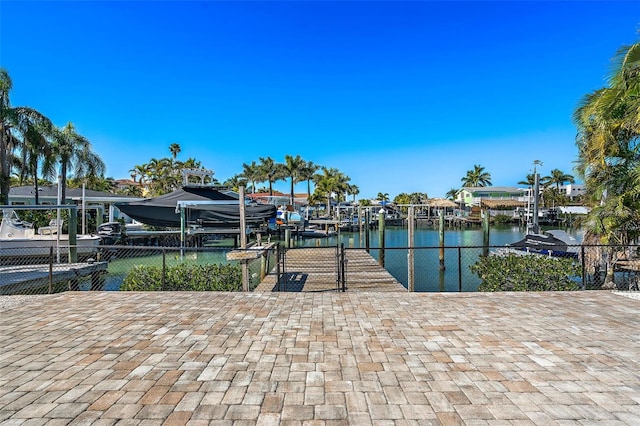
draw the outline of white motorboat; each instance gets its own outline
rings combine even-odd
[[[48,226],[40,227],[37,234],[32,223],[21,220],[14,209],[4,209],[0,230],[0,257],[16,257],[49,256],[52,247],[56,253],[60,249],[65,249],[69,247],[69,234],[62,234],[62,224],[53,219]],[[76,235],[76,245],[78,256],[85,256],[96,252],[101,239],[99,235]]]

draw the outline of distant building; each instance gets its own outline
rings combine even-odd
[[[140,183],[130,179],[118,179],[113,181],[115,185],[116,190],[121,190],[131,186],[144,188],[143,187],[145,186]]]
[[[581,184],[567,184],[569,185],[564,185],[560,187],[560,191],[564,193],[569,199],[573,200],[585,194],[586,190],[585,186]]]
[[[489,187],[464,187],[459,190],[456,195],[455,202],[459,205],[466,207],[480,207],[483,201],[499,201],[510,200],[520,202],[526,202],[528,198],[528,189],[509,187],[487,186]]]

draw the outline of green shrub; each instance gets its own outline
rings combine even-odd
[[[493,292],[498,291],[566,291],[579,290],[581,287],[578,279],[581,273],[580,266],[572,259],[535,255],[519,255],[511,253],[503,256],[494,255],[482,257],[474,264],[470,266],[471,271],[480,277],[482,281],[477,291]]]
[[[162,291],[162,269],[154,266],[136,265],[128,274],[123,281],[120,288],[121,291]]]
[[[513,217],[506,215],[502,214],[498,214],[492,217],[493,223],[497,225],[506,224],[513,222]]]
[[[162,268],[155,266],[135,266],[124,280],[120,288],[121,291],[241,291],[242,287],[242,273],[239,265],[222,264],[191,265],[184,263],[166,268],[165,285],[163,289],[162,276]]]

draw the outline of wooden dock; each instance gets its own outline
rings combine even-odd
[[[285,287],[282,291],[298,291],[309,292],[338,290],[337,275],[338,268],[337,249],[333,248],[301,248],[291,249],[286,252],[284,271],[286,280]],[[386,270],[364,249],[347,249],[345,253],[346,261],[346,291],[407,292],[406,288]],[[275,267],[256,288],[255,292],[265,292],[278,291]]]
[[[34,293],[43,291],[39,289],[47,289],[47,293],[49,288],[66,281],[73,281],[83,277],[91,276],[94,285],[99,279],[100,275],[107,272],[108,262],[92,262],[94,263],[46,264],[4,266],[0,267],[0,295]]]

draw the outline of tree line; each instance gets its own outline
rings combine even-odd
[[[66,195],[67,175],[72,174],[77,178],[90,180],[104,175],[106,167],[101,158],[94,152],[88,139],[79,134],[71,122],[60,128],[56,127],[47,117],[34,109],[24,106],[12,107],[9,96],[12,86],[12,81],[6,69],[0,67],[0,204],[7,204],[12,180],[11,171],[17,170],[17,181],[21,186],[31,178],[35,186],[36,203],[38,203],[38,190],[39,178],[54,179],[59,175],[61,179],[62,200]]]

